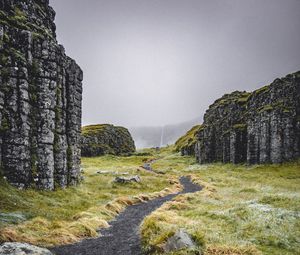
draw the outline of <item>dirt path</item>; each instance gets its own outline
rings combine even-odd
[[[138,255],[142,254],[140,240],[138,230],[143,219],[153,211],[160,207],[164,203],[170,200],[179,194],[190,193],[201,190],[201,187],[192,183],[188,177],[181,177],[180,181],[184,188],[180,193],[168,195],[164,197],[155,199],[147,202],[127,207],[116,219],[110,222],[111,227],[107,229],[101,230],[102,237],[92,239],[88,239],[76,244],[63,246],[52,249],[53,252],[58,255]]]

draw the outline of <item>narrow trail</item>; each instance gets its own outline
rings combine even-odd
[[[154,199],[145,203],[136,204],[128,207],[113,220],[109,223],[111,227],[101,230],[100,232],[102,236],[94,239],[87,239],[75,244],[62,246],[51,249],[57,255],[130,255],[141,255],[142,253],[139,232],[139,226],[144,218],[159,207],[164,203],[172,199],[179,194],[192,193],[201,190],[200,186],[193,183],[191,181],[188,177],[181,177],[180,181],[184,188],[181,192],[175,194],[171,194],[164,197]]]

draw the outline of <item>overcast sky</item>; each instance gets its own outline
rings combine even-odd
[[[161,125],[180,122],[200,117],[211,103],[223,94],[238,90],[252,90],[268,84],[276,78],[300,69],[300,0],[50,0],[50,3],[57,13],[56,18],[58,41],[65,46],[67,54],[76,60],[84,72],[83,119],[83,124],[108,123],[129,126]]]

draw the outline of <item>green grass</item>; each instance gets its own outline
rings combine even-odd
[[[2,179],[0,185],[0,212],[5,214],[0,219],[0,241],[24,241],[41,245],[53,245],[67,243],[77,241],[82,237],[96,236],[96,229],[100,227],[107,226],[107,221],[116,216],[126,205],[135,203],[165,194],[171,192],[171,189],[158,193],[168,187],[175,188],[170,183],[168,178],[162,178],[146,171],[137,171],[138,167],[149,157],[139,156],[124,157],[108,156],[93,158],[82,158],[82,165],[84,172],[85,181],[79,186],[51,192],[31,190],[19,190],[14,188],[9,185]],[[115,175],[111,174],[100,175],[96,173],[99,170],[107,170],[122,173],[127,172],[131,175],[139,174],[142,179],[142,183],[118,184],[113,182]],[[21,215],[26,221],[22,223],[15,224],[14,214]]]
[[[180,228],[186,229],[199,247],[195,250],[182,250],[171,254],[197,254],[200,250],[209,255],[234,254],[239,255],[276,254],[299,254],[300,246],[300,162],[287,163],[280,165],[256,165],[252,166],[242,165],[220,164],[198,165],[192,157],[181,157],[178,153],[174,153],[174,145],[158,151],[154,149],[146,149],[128,157],[108,156],[82,159],[85,181],[78,186],[52,192],[29,190],[17,190],[1,179],[0,188],[0,241],[19,241],[48,246],[75,242],[83,238],[98,236],[96,229],[109,226],[107,222],[113,218],[128,205],[167,194],[179,188],[178,184],[170,185],[182,175],[189,175],[194,181],[204,187],[202,191],[192,194],[179,195],[174,200],[167,203],[146,218],[140,228],[142,239],[143,249],[153,254],[162,254],[162,247],[169,237]],[[120,185],[113,183],[114,174],[99,175],[95,172],[103,170],[122,173],[127,172],[131,175],[140,174],[142,183]],[[157,159],[153,165],[154,169],[165,173],[163,176],[141,170],[138,166],[151,159]]]
[[[186,229],[192,235],[200,236],[205,242],[205,254],[299,254],[300,244],[300,162],[288,163],[280,165],[259,165],[254,166],[223,164],[199,165],[195,163],[193,158],[187,157],[181,157],[177,154],[167,156],[154,164],[154,169],[164,170],[169,173],[191,175],[194,180],[205,187],[203,191],[192,194],[182,195],[176,198],[174,202],[169,202],[145,219],[141,227],[144,249],[148,251],[154,251],[158,254],[162,254],[161,247],[165,236],[181,227]],[[177,254],[191,254],[183,250]]]

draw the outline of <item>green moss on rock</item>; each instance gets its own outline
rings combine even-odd
[[[130,154],[135,152],[135,145],[131,135],[127,129],[123,127],[115,126],[108,124],[99,124],[93,125],[86,126],[82,128],[82,141],[81,146],[82,156],[99,156],[107,154],[119,155]]]
[[[191,129],[184,135],[177,140],[175,144],[175,150],[177,151],[181,151],[183,155],[189,154],[193,154],[196,142],[197,142],[197,133],[204,127],[201,125],[196,125]]]

